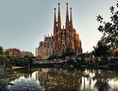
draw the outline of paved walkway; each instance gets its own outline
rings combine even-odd
[[[17,69],[21,69],[25,67],[20,66],[12,66],[12,69],[14,70]]]

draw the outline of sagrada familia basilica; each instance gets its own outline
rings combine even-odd
[[[43,59],[47,59],[50,55],[54,54],[58,54],[59,56],[64,50],[65,52],[66,48],[73,48],[77,56],[78,55],[82,53],[82,48],[81,44],[82,45],[81,41],[79,37],[79,34],[77,34],[75,28],[73,26],[72,12],[72,8],[70,8],[70,15],[69,12],[68,7],[68,3],[66,3],[66,17],[65,26],[64,24],[62,28],[61,19],[60,4],[59,2],[58,4],[58,17],[57,19],[56,12],[56,8],[54,8],[54,20],[53,35],[49,36],[50,35],[46,36],[45,37],[44,41],[41,41],[38,48],[39,51],[38,52],[39,56]]]

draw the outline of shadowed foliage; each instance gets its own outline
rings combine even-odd
[[[97,17],[97,21],[100,22],[101,25],[99,26],[98,30],[103,33],[104,38],[108,39],[106,41],[106,42],[112,45],[118,45],[118,4],[117,2],[116,6],[114,6],[110,7],[110,11],[111,15],[110,20],[109,22],[104,21],[104,20],[101,15],[98,15]]]

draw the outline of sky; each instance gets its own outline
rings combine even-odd
[[[84,52],[89,52],[93,50],[93,46],[96,46],[97,43],[100,39],[102,35],[97,29],[98,28],[100,24],[97,22],[96,18],[99,14],[103,16],[103,18],[107,21],[109,21],[110,14],[109,7],[116,4],[116,0],[0,0],[0,46],[3,46],[4,49],[13,48],[17,48],[21,50],[22,51],[29,51],[33,53],[35,53],[35,49],[39,46],[39,42],[43,40],[45,34],[47,37],[48,33],[50,36],[52,32],[53,34],[54,11],[54,8],[58,8],[58,4],[60,1],[61,7],[61,12],[62,24],[65,24],[66,10],[66,2],[70,3],[69,4],[69,7],[72,7],[73,11],[73,24],[76,31],[79,35],[82,42],[83,53]]]

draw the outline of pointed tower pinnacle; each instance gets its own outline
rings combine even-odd
[[[58,31],[61,30],[61,20],[60,7],[60,3],[58,3]]]
[[[56,8],[54,8],[54,22],[56,25]]]
[[[72,17],[72,6],[70,9],[70,24],[71,28],[73,28],[73,24]]]
[[[66,21],[69,21],[68,10],[68,3],[66,3]]]
[[[54,34],[56,34],[56,8],[54,8]]]
[[[68,8],[68,3],[66,3],[66,29],[70,28],[69,27],[69,21]]]

